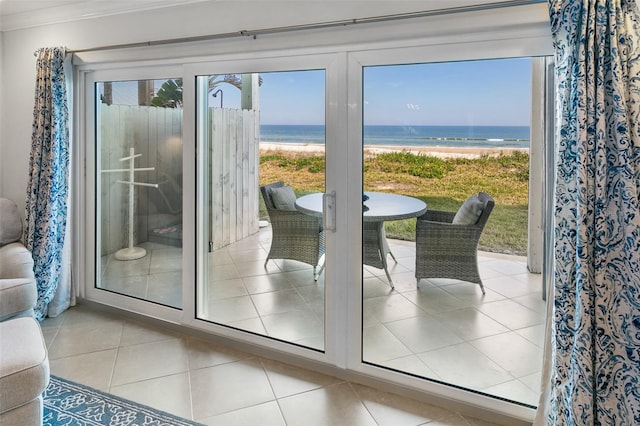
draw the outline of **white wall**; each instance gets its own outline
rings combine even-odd
[[[4,108],[3,95],[3,83],[4,81],[2,77],[3,75],[3,56],[2,52],[4,51],[3,44],[3,34],[0,30],[0,196],[2,196],[3,192],[2,190],[3,186],[3,175],[1,171],[3,169],[2,165],[3,153],[3,124],[3,116],[2,112],[6,109]]]
[[[349,1],[330,3],[320,1],[290,2],[237,2],[215,1],[146,11],[2,32],[2,50],[0,56],[4,67],[0,76],[4,88],[0,93],[0,150],[0,196],[12,199],[23,209],[25,200],[32,117],[35,64],[34,51],[40,47],[64,46],[72,50],[108,45],[239,31],[245,29],[254,29],[365,17],[422,10],[426,7],[424,2],[366,2],[366,8],[361,7],[365,2]],[[441,2],[440,7],[449,6],[447,2]]]

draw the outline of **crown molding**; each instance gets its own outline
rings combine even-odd
[[[47,25],[74,21],[91,19],[108,16],[183,5],[218,0],[149,0],[127,1],[123,0],[93,1],[65,0],[53,1],[0,0],[0,31],[4,32]]]

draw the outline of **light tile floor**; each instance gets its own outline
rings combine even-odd
[[[447,279],[422,280],[418,289],[413,274],[415,251],[412,242],[388,240],[398,263],[389,258],[390,270],[396,289],[390,290],[382,270],[365,266],[363,276],[364,309],[363,348],[365,361],[537,406],[544,333],[545,305],[541,296],[541,275],[528,273],[524,258],[480,252],[480,270],[487,293],[483,296],[478,285]],[[269,262],[265,272],[264,263],[270,244],[270,228],[264,228],[256,235],[209,254],[209,285],[206,290],[209,310],[205,315],[210,320],[314,348],[323,348],[324,277],[314,283],[309,266],[298,262],[277,260]],[[179,287],[180,249],[147,243],[148,258],[124,264],[106,256],[103,262],[103,282],[113,290],[175,306],[181,303]]]
[[[491,425],[486,422],[438,407],[279,362],[254,356],[222,345],[133,320],[80,304],[56,318],[43,320],[42,327],[49,351],[51,373],[179,416],[211,425],[306,425],[373,425],[378,424],[399,425]]]

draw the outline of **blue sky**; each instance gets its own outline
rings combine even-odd
[[[365,68],[364,73],[364,98],[365,124],[410,125],[509,125],[528,126],[530,121],[531,93],[531,60],[527,58],[520,59],[456,62]]]
[[[526,58],[370,67],[364,69],[363,89],[365,125],[507,125],[528,126],[530,121],[531,93],[531,60]],[[325,114],[325,74],[323,70],[262,73],[263,83],[260,88],[261,124],[324,124]],[[226,84],[222,84],[218,87],[224,90],[224,107],[240,108],[240,90]],[[137,97],[137,86],[133,85],[130,94],[135,104]],[[210,105],[219,106],[219,98],[210,100]],[[116,86],[114,84],[114,100],[116,104]]]
[[[511,125],[528,126],[530,121],[531,93],[531,62],[529,58],[503,60],[475,61],[371,67],[364,68],[364,124],[409,125]],[[306,71],[262,74],[264,82],[260,89],[261,118],[262,124],[324,124],[324,71]]]

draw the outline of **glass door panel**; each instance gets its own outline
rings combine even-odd
[[[182,81],[178,79],[107,81],[96,83],[96,145],[97,165],[96,180],[97,268],[96,287],[102,289],[176,308],[182,307]]]
[[[315,211],[299,211],[296,200],[307,194],[323,194],[325,186],[325,72],[321,70],[198,76],[198,144],[203,166],[199,192],[203,209],[198,239],[199,249],[206,254],[197,291],[197,317],[208,321],[318,350],[324,350],[324,259],[325,241],[320,203]]]
[[[541,292],[541,276],[526,270],[531,92],[531,59],[514,59],[366,67],[363,72],[364,137],[363,246],[363,362],[372,364],[533,406],[537,405],[539,378],[542,365],[545,306]],[[484,204],[483,192],[491,196],[495,205]],[[476,193],[480,201],[466,201]]]

